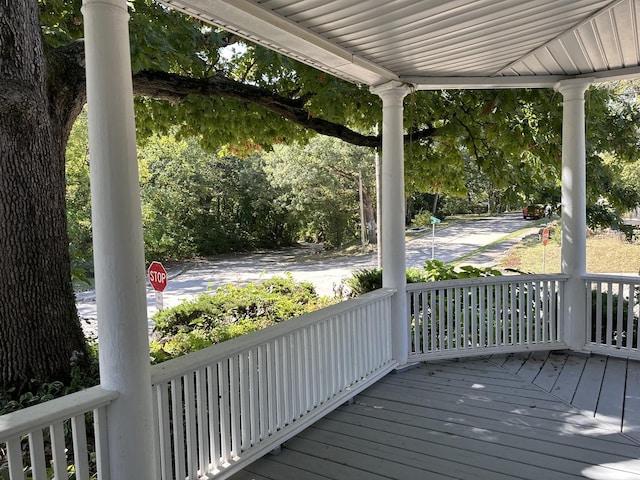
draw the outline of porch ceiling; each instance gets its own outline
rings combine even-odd
[[[418,88],[455,88],[546,87],[554,85],[559,79],[581,76],[609,80],[640,75],[640,0],[271,0],[161,0],[166,4],[349,81],[373,85],[398,80],[414,84]]]

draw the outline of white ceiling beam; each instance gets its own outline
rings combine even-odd
[[[575,78],[592,78],[595,83],[616,82],[614,81],[638,79],[640,78],[640,67],[636,66],[637,67],[630,67],[619,69],[600,71],[576,76]]]
[[[504,89],[527,88],[554,88],[557,82],[566,78],[565,76],[558,76],[551,75],[547,76],[514,76],[492,77],[417,77],[413,76],[409,77],[400,77],[400,81],[413,85],[418,90],[467,89]]]

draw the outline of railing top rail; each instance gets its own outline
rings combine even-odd
[[[631,283],[640,283],[640,275],[634,274],[622,274],[618,273],[616,274],[585,274],[582,278],[587,281],[602,281],[606,282],[610,281],[614,282]]]
[[[0,443],[51,424],[55,423],[109,404],[119,396],[118,392],[105,390],[98,386],[77,392],[36,405],[28,408],[28,415],[25,414],[27,409],[17,411],[0,416]]]
[[[475,285],[500,284],[514,283],[523,281],[525,282],[549,280],[564,281],[569,279],[570,275],[560,274],[527,274],[523,275],[510,275],[470,278],[418,283],[412,283],[407,285],[407,291],[425,290],[430,290],[438,288],[457,287],[462,287]]]
[[[397,291],[393,289],[380,289],[324,308],[320,310],[308,313],[265,329],[240,336],[184,356],[152,366],[151,375],[153,385],[178,377],[186,373],[225,359],[231,356],[308,326],[325,321],[329,318],[349,311],[360,306],[390,297]]]

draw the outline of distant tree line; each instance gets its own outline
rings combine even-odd
[[[204,256],[262,248],[274,248],[291,245],[299,241],[322,242],[330,249],[358,240],[360,231],[359,178],[363,179],[363,196],[368,214],[366,221],[375,221],[374,163],[372,149],[354,146],[326,137],[319,137],[304,147],[275,146],[271,152],[256,151],[244,157],[222,149],[216,153],[206,152],[195,137],[178,139],[170,135],[152,135],[138,150],[144,229],[145,250],[148,259],[173,259]],[[76,271],[90,270],[92,259],[89,174],[89,158],[86,143],[86,117],[81,115],[72,132],[67,153],[67,196],[70,251]]]

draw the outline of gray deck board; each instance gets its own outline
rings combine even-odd
[[[583,373],[587,358],[583,356],[567,355],[567,358],[561,371],[551,391],[556,396],[568,403],[571,403]]]
[[[558,353],[535,352],[530,354],[503,355],[422,365],[415,369],[387,376],[357,396],[354,403],[342,406],[286,443],[279,455],[265,457],[231,478],[237,480],[396,479],[400,480],[447,479],[453,478],[475,480],[600,478],[605,479],[640,480],[640,363],[597,356],[589,358]]]
[[[384,458],[392,458],[410,466],[417,467],[434,474],[449,475],[454,478],[467,479],[477,479],[478,469],[477,465],[481,458],[472,458],[467,451],[464,456],[465,461],[453,463],[452,460],[460,460],[460,451],[439,444],[418,439],[413,439],[410,443],[405,436],[385,431],[376,430],[330,419],[322,424],[307,430],[301,435],[317,438],[325,438],[344,448],[351,448],[366,449]],[[487,474],[491,473],[496,480],[507,480],[514,477],[497,472],[493,468],[483,471]]]
[[[241,472],[231,477],[235,480],[243,480],[247,477],[241,477],[239,476],[247,473],[251,474],[249,478],[259,480],[266,479],[270,480],[277,479],[326,480],[332,478],[321,474],[317,464],[303,456],[296,455],[295,452],[288,452],[287,456],[274,461],[275,457],[271,456],[264,457]],[[296,461],[305,467],[300,469],[295,463]],[[311,471],[310,469],[318,468],[318,472]]]
[[[627,372],[627,387],[625,395],[623,426],[623,433],[635,439],[640,442],[640,362],[629,362]]]
[[[573,435],[571,444],[566,444],[566,437],[557,432],[541,431],[530,428],[518,432],[495,427],[495,422],[487,428],[478,428],[476,421],[471,425],[462,423],[442,422],[442,418],[434,419],[417,416],[410,412],[400,412],[385,409],[370,416],[360,410],[355,414],[342,410],[328,417],[346,423],[361,425],[384,432],[393,432],[401,434],[411,439],[419,439],[458,449],[465,452],[473,452],[491,457],[490,461],[485,460],[486,466],[491,465],[502,456],[509,458],[517,457],[519,461],[533,465],[544,465],[557,471],[572,474],[572,465],[565,466],[567,460],[589,466],[591,462],[604,463],[610,460],[623,461],[628,458],[614,450],[611,445],[602,444],[603,446],[592,444],[590,449],[585,449],[584,445],[576,446],[581,439],[581,435]],[[634,464],[636,471],[640,472],[640,458]],[[636,448],[628,448],[628,453]]]
[[[588,428],[591,432],[596,432],[600,438],[596,440],[588,436],[574,436],[572,446],[615,454],[633,455],[638,446],[626,440],[616,441],[624,437],[609,438],[610,429],[599,428],[597,422],[586,422],[580,425],[568,424],[556,421],[548,421],[544,418],[530,417],[523,420],[519,414],[498,414],[484,410],[482,412],[472,409],[463,410],[458,407],[450,408],[442,407],[438,409],[428,406],[405,406],[397,401],[390,401],[364,396],[360,396],[357,404],[363,408],[381,408],[388,411],[409,413],[417,417],[437,421],[441,419],[445,411],[449,425],[448,432],[455,427],[472,427],[479,430],[494,431],[505,434],[548,441],[551,437],[555,443],[565,444],[565,434],[571,433],[576,434]]]
[[[234,480],[270,480],[266,477],[251,473],[248,469],[242,471],[238,473],[234,476]],[[320,479],[323,480],[325,479]]]
[[[551,392],[558,378],[561,371],[562,371],[567,360],[567,354],[559,354],[551,353],[547,358],[539,373],[532,383],[547,392]]]
[[[534,352],[529,355],[522,367],[518,370],[517,375],[521,378],[526,380],[532,384],[536,378],[540,373],[541,370],[544,365],[546,360],[549,355],[549,352]]]
[[[365,452],[360,451],[354,446],[334,445],[332,438],[326,438],[321,441],[311,440],[300,435],[287,445],[288,451],[292,450],[322,460],[330,459],[332,470],[339,468],[344,471],[338,475],[332,474],[331,478],[342,479],[347,478],[355,480],[360,479],[365,480],[387,478],[413,478],[418,479],[424,476],[426,469],[412,466],[394,457],[380,456],[369,450]],[[429,472],[431,478],[442,480],[456,478],[451,476],[433,472]],[[329,470],[323,467],[323,473]]]
[[[606,365],[599,398],[596,410],[596,418],[601,422],[621,431],[626,375],[626,360],[615,358],[608,358]]]
[[[606,357],[599,356],[595,356],[587,359],[581,381],[577,388],[571,404],[585,411],[590,412],[595,415],[597,405],[606,363]]]

